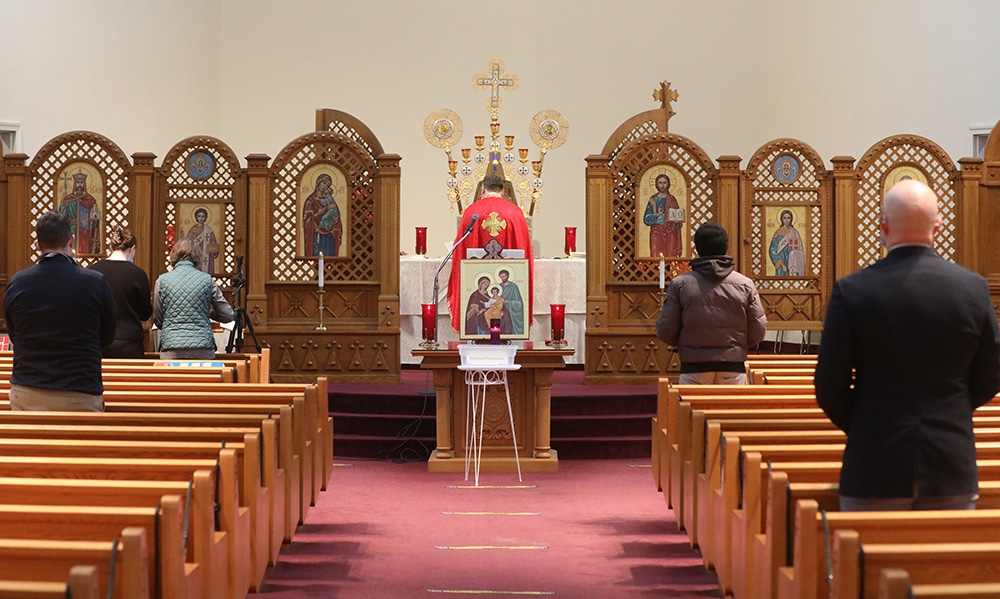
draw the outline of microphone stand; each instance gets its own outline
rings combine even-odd
[[[474,213],[465,233],[462,236],[449,250],[437,269],[433,282],[434,306],[437,307],[439,300],[439,275],[441,271],[452,256],[454,252],[471,233],[473,229],[473,226],[478,219],[479,215]],[[435,325],[435,337],[434,341],[436,344],[437,338],[437,328]]]

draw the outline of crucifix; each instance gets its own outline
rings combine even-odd
[[[473,85],[475,89],[491,89],[490,99],[487,105],[492,116],[491,121],[497,121],[502,102],[500,95],[500,88],[503,87],[513,91],[517,89],[519,81],[516,75],[503,74],[504,62],[498,59],[494,59],[489,62],[489,73],[479,73],[473,76]]]

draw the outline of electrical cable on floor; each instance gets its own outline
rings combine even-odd
[[[430,450],[423,442],[415,440],[414,438],[426,413],[429,396],[435,395],[435,391],[429,387],[431,371],[428,369],[425,384],[425,390],[419,393],[423,396],[423,404],[420,413],[417,418],[406,425],[395,436],[403,439],[400,443],[391,449],[379,451],[376,460],[397,463],[403,463],[428,460],[430,456]],[[405,447],[411,441],[419,446],[419,450]],[[398,457],[392,457],[396,451],[400,452]]]

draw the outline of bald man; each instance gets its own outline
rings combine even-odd
[[[892,187],[885,197],[879,222],[881,238],[889,253],[883,260],[836,281],[827,310],[814,380],[817,402],[835,425],[848,433],[839,486],[841,510],[973,509],[977,498],[978,480],[972,412],[1000,391],[1000,332],[985,278],[937,256],[932,241],[942,224],[933,190],[914,180],[903,180]]]

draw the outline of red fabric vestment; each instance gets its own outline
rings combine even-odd
[[[479,216],[470,234],[452,254],[452,267],[448,290],[449,308],[453,330],[460,331],[463,323],[464,300],[461,296],[460,280],[461,264],[468,248],[483,248],[490,239],[496,238],[504,249],[523,249],[528,263],[529,293],[527,298],[528,306],[528,319],[526,325],[533,320],[533,253],[529,230],[524,214],[520,207],[498,195],[487,192],[480,199],[469,206],[464,212],[455,240],[457,242],[468,228],[474,214]],[[490,226],[491,216],[495,211],[497,220],[506,221],[506,227],[495,229]]]

